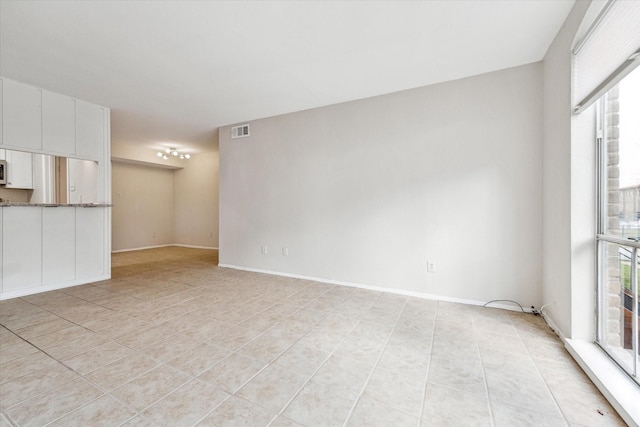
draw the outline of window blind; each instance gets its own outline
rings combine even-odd
[[[583,39],[577,42],[574,49],[573,88],[575,106],[574,112],[578,113],[588,107],[632,70],[640,64],[640,0],[610,0]]]

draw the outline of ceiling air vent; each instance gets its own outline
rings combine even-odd
[[[246,137],[250,135],[250,125],[248,124],[244,124],[244,125],[233,127],[231,130],[231,135],[232,139],[240,138],[242,137]]]

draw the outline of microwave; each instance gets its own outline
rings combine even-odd
[[[7,162],[4,160],[0,160],[0,185],[8,183],[7,182]]]

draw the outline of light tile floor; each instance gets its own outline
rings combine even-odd
[[[509,311],[427,300],[314,282],[218,268],[216,251],[177,248],[164,248],[113,255],[112,280],[0,302],[0,426],[64,426],[194,426],[466,426],[603,426],[624,424],[539,317]]]

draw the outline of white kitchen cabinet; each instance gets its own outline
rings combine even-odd
[[[42,282],[42,208],[36,207],[14,207],[3,207],[2,244],[3,248],[2,293],[32,289],[41,286]]]
[[[75,237],[76,247],[76,279],[101,276],[105,274],[105,239],[104,235],[105,229],[105,212],[103,208],[96,208],[76,207],[76,233]]]
[[[2,115],[3,119],[2,136],[2,144],[6,146],[35,150],[42,150],[42,90],[31,86],[3,78],[2,97]]]
[[[76,101],[70,97],[50,92],[45,90],[42,94],[42,151],[70,155],[68,154],[75,154],[76,122]]]
[[[42,207],[42,279],[43,285],[51,285],[71,281],[75,279],[75,265],[76,257],[75,248],[76,242],[75,211],[75,207]]]
[[[44,197],[50,188],[44,177],[49,176],[46,159],[40,159],[42,155],[51,155],[86,161],[92,168],[92,197],[85,197],[85,188],[76,181],[74,187],[82,190],[82,201],[109,202],[111,175],[109,154],[110,132],[109,109],[104,107],[14,81],[0,76],[0,157],[7,161],[7,184],[2,188],[33,189],[32,200],[48,203],[51,199]],[[8,298],[102,280],[110,276],[110,210],[104,207],[40,206],[0,206],[0,299]]]
[[[76,155],[84,159],[100,160],[104,157],[105,141],[105,110],[103,107],[78,100],[76,103]]]
[[[3,143],[3,106],[2,108],[3,100],[3,79],[0,78],[0,145],[4,144]]]
[[[4,188],[25,189],[33,189],[33,157],[31,153],[11,150],[4,150],[4,156],[0,155],[0,158],[4,159],[7,163],[7,171],[6,169],[7,182]]]

